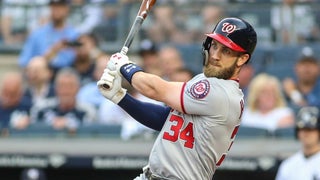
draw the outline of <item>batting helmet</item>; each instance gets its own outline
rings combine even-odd
[[[299,111],[297,115],[296,122],[296,133],[297,133],[299,129],[318,129],[320,132],[320,112],[319,108],[312,106],[308,106],[306,107],[302,107]]]
[[[302,107],[299,111],[297,115],[297,120],[296,127],[299,129],[303,128],[318,129],[320,130],[320,113],[319,108],[312,106],[308,106],[306,107]]]
[[[215,27],[212,33],[206,34],[207,37],[203,44],[203,48],[204,60],[203,64],[205,65],[207,63],[208,59],[209,50],[211,46],[212,39],[216,40],[227,47],[235,51],[247,53],[251,56],[256,46],[257,40],[257,35],[255,31],[251,25],[247,22],[245,20],[238,18],[233,17],[229,18],[225,18],[220,21]]]

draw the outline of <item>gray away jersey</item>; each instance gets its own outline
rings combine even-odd
[[[155,142],[149,157],[149,162],[150,170],[156,175],[163,178],[187,180],[208,180],[212,178],[216,169],[223,161],[232,144],[240,124],[241,115],[244,107],[243,94],[239,87],[238,81],[232,80],[225,80],[214,78],[206,78],[204,74],[200,74],[185,84],[182,90],[180,102],[184,112],[182,113],[175,110],[171,110],[164,125]]]

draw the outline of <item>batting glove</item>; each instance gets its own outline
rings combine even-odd
[[[107,67],[111,70],[115,70],[118,72],[131,84],[131,80],[134,73],[141,71],[143,69],[131,61],[130,62],[128,56],[124,55],[120,53],[115,53],[117,54],[113,54],[108,62]]]
[[[116,70],[112,71],[107,68],[106,68],[102,76],[98,82],[97,83],[98,88],[101,94],[106,98],[117,104],[122,100],[126,93],[126,89],[122,88],[121,83],[121,77],[117,72]]]

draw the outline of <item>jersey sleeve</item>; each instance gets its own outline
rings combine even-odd
[[[183,110],[185,114],[204,115],[214,115],[216,111],[223,112],[227,110],[225,108],[229,107],[228,102],[229,104],[229,94],[225,92],[223,85],[216,83],[216,79],[210,78],[200,78],[202,79],[197,79],[187,82],[181,92],[181,105]]]

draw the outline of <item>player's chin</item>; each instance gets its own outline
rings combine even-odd
[[[219,67],[210,65],[205,66],[203,68],[203,72],[206,77],[216,77],[217,72],[219,71]]]

